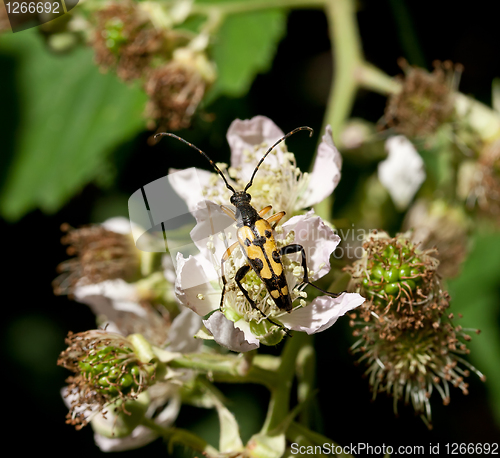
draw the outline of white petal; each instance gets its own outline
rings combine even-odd
[[[218,266],[220,265],[220,259],[231,244],[237,240],[236,235],[236,229],[234,226],[235,221],[222,211],[220,206],[210,201],[201,201],[195,208],[193,215],[197,221],[196,225],[190,233],[192,239],[197,247],[206,259],[215,260]],[[207,245],[208,241],[212,243],[215,251],[209,250]]]
[[[344,293],[335,299],[329,296],[321,296],[314,299],[310,305],[296,310],[287,315],[280,317],[280,320],[284,325],[293,330],[302,331],[312,334],[326,330],[334,324],[340,316],[362,304],[366,300],[357,293]]]
[[[114,280],[107,280],[101,283],[86,285],[76,285],[74,292],[75,299],[79,302],[89,305],[91,309],[96,316],[103,315],[111,322],[118,322],[125,312],[136,315],[139,317],[146,317],[147,312],[138,302],[138,294],[134,285],[128,283],[121,279]]]
[[[123,235],[131,235],[139,251],[157,252],[158,241],[149,234],[145,234],[146,230],[142,226],[127,218],[123,217],[114,217],[105,221],[101,224],[105,229]],[[142,235],[145,237],[137,244]],[[163,246],[163,241],[161,241],[159,245]]]
[[[208,319],[203,321],[206,327],[212,334],[217,343],[235,352],[246,352],[258,348],[260,344],[258,340],[250,331],[248,323],[240,319],[238,323],[234,323],[225,317],[220,311],[216,311]]]
[[[107,452],[112,452],[130,450],[144,446],[156,439],[159,435],[146,427],[139,425],[132,432],[129,436],[121,438],[112,438],[104,436],[98,433],[94,433],[94,440],[101,450]],[[154,421],[159,425],[165,428],[171,426],[176,419],[180,410],[181,404],[180,396],[174,394],[169,400],[167,404],[159,414],[155,416]],[[107,415],[108,419],[107,422],[111,423],[109,428],[113,428],[114,417],[109,411]]]
[[[109,452],[131,450],[144,446],[156,439],[159,436],[149,428],[140,425],[133,429],[131,435],[121,438],[111,438],[95,432],[94,439],[96,443],[102,451]],[[177,418],[182,404],[180,397],[177,393],[173,393],[166,391],[166,397],[163,396],[155,401],[151,402],[150,407],[153,407],[152,411],[145,416],[149,416],[162,406],[164,406],[160,413],[155,415],[154,420],[158,425],[165,428],[171,426]],[[92,421],[92,426],[99,430],[100,426],[104,431],[107,429],[112,430],[114,426],[115,418],[112,412],[107,412],[107,421],[101,417],[97,421],[101,423],[96,425],[96,416]],[[168,403],[165,403],[168,399]]]
[[[249,180],[257,164],[256,162],[245,162],[244,150],[253,152],[256,146],[260,146],[264,144],[269,147],[284,135],[283,131],[271,120],[264,116],[257,116],[248,120],[238,120],[233,121],[227,132],[227,139],[231,149],[231,167],[242,167],[241,179]],[[272,164],[275,158],[269,156],[266,161]]]
[[[387,139],[385,146],[388,153],[388,158],[378,164],[378,176],[380,181],[388,191],[396,207],[401,211],[406,209],[423,182],[426,180],[426,174],[424,168],[424,162],[410,141],[405,136],[397,136]]]
[[[211,172],[193,167],[182,170],[170,169],[169,172],[168,179],[170,184],[175,191],[185,202],[191,212],[195,209],[197,204],[204,199],[202,191],[210,186]]]
[[[169,331],[169,340],[170,344],[168,348],[169,351],[176,352],[187,353],[196,352],[202,344],[201,339],[195,339],[194,336],[200,328],[202,323],[201,317],[191,310],[187,308],[183,308],[181,312],[173,321]]]
[[[105,229],[113,232],[126,235],[131,233],[131,224],[130,220],[124,217],[113,217],[103,222],[102,225]]]
[[[293,243],[302,245],[305,251],[308,268],[314,272],[310,277],[310,280],[314,281],[326,275],[330,270],[330,256],[340,242],[340,237],[328,226],[324,222],[319,216],[315,215],[313,211],[309,211],[306,215],[295,216],[283,224],[284,236],[293,230],[295,234],[295,239]],[[300,261],[300,254],[290,256],[295,256],[295,259]]]
[[[202,257],[190,256],[187,260],[179,253],[177,260],[177,276],[175,286],[175,292],[177,297],[181,302],[199,315],[204,316],[214,310],[218,309],[220,305],[221,291],[214,288],[209,280],[201,263]]]
[[[97,446],[104,452],[114,452],[137,449],[146,445],[158,438],[158,434],[153,432],[151,429],[140,425],[135,428],[129,436],[122,438],[112,438],[106,437],[97,433],[94,434],[94,439]]]
[[[332,131],[330,126],[328,125],[318,148],[313,170],[309,176],[309,181],[308,186],[298,203],[297,208],[307,208],[320,202],[330,195],[339,183],[341,175],[342,157],[333,142]]]
[[[168,403],[165,407],[160,413],[156,415],[155,420],[156,423],[165,428],[173,424],[177,418],[182,404],[181,398],[179,394],[173,394]]]

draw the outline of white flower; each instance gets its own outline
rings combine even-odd
[[[193,352],[198,350],[201,342],[193,337],[201,326],[201,319],[189,310],[183,307],[178,315],[171,322],[167,309],[162,305],[155,307],[147,301],[141,300],[140,284],[130,284],[121,279],[117,279],[89,285],[77,286],[74,291],[75,299],[90,306],[102,326],[107,326],[107,330],[120,333],[125,336],[135,333],[140,333],[152,343],[163,348],[167,348],[171,351],[184,352]]]
[[[147,277],[132,283],[126,281],[122,278],[107,279],[103,281],[94,282],[92,277],[81,276],[72,287],[72,293],[75,299],[90,306],[100,325],[110,331],[117,332],[124,336],[136,333],[140,333],[152,343],[163,348],[168,347],[169,351],[192,352],[199,350],[200,340],[193,337],[201,326],[200,317],[183,307],[181,311],[166,277],[173,283],[175,278],[169,265],[170,256],[163,256],[166,273],[160,272],[152,273]],[[74,231],[93,231],[90,235],[99,238],[101,229],[129,237],[135,231],[143,232],[137,225],[123,217],[116,217],[107,220],[100,225],[82,229],[78,229]],[[96,244],[95,239],[83,234],[82,244],[89,245]],[[100,262],[99,254],[92,253]],[[102,268],[106,268],[106,263],[101,262]],[[137,254],[148,255],[137,250]],[[105,278],[105,275],[100,275],[96,278]]]
[[[252,203],[258,210],[270,204],[277,211],[285,211],[289,218],[302,209],[308,208],[320,202],[331,194],[339,182],[342,159],[333,142],[331,129],[328,125],[318,149],[312,173],[303,173],[296,165],[295,156],[287,151],[284,143],[279,144],[261,165],[249,190],[252,196]],[[284,135],[283,131],[276,126],[270,119],[263,116],[257,116],[249,120],[235,120],[228,130],[227,139],[231,149],[231,164],[229,168],[230,183],[236,190],[243,189],[249,181],[255,168],[267,149]],[[170,170],[169,180],[171,185],[179,195],[185,200],[190,211],[194,211],[200,201],[207,199],[219,204],[228,204],[231,194],[218,174],[193,168],[181,171]],[[222,171],[228,167],[224,164],[218,164]]]
[[[139,425],[134,428],[130,434],[123,437],[113,437],[114,429],[116,426],[116,417],[112,412],[108,412],[106,418],[101,415],[97,415],[92,419],[91,424],[94,430],[94,439],[97,446],[104,452],[115,452],[136,449],[144,446],[155,440],[159,437],[158,433],[145,426]],[[154,384],[144,395],[148,395],[149,401],[147,410],[145,414],[145,418],[152,418],[159,427],[167,428],[173,424],[177,418],[181,407],[181,398],[178,392],[178,387],[170,383]],[[158,409],[162,409],[157,414]]]
[[[280,323],[293,330],[305,331],[310,334],[325,330],[347,311],[358,306],[365,300],[357,294],[343,294],[338,297],[322,296],[315,299],[305,308],[307,294],[303,291],[303,270],[301,264],[301,252],[282,257],[288,288],[295,308],[289,313],[279,310],[263,283],[253,271],[248,272],[241,283],[256,304],[258,310],[252,308],[234,281],[235,273],[248,262],[238,247],[224,264],[224,272],[227,282],[223,305],[220,312],[222,288],[219,278],[221,265],[220,260],[228,245],[228,240],[235,240],[235,228],[231,226],[225,231],[213,236],[213,227],[219,226],[224,215],[220,207],[212,202],[207,201],[200,204],[194,213],[198,223],[191,233],[193,239],[200,250],[200,254],[184,258],[179,252],[177,259],[176,295],[182,303],[202,316],[215,312],[203,322],[218,343],[234,351],[246,351],[256,348],[262,343],[269,343],[273,333],[278,332],[281,341],[282,330],[269,324]],[[323,276],[330,270],[329,258],[341,239],[312,210],[307,215],[295,216],[276,229],[276,241],[279,248],[294,243],[302,245],[305,251],[308,265],[309,280],[314,281]],[[264,318],[264,313],[270,320]]]
[[[401,136],[390,137],[386,142],[385,146],[388,153],[388,158],[378,164],[378,176],[380,181],[388,191],[396,207],[401,211],[406,209],[426,178],[423,160],[407,137]]]
[[[121,413],[117,415],[112,406],[107,407],[105,415],[102,414],[98,405],[82,403],[75,411],[86,417],[92,426],[96,445],[104,452],[121,451],[136,449],[144,446],[158,438],[158,434],[149,428],[141,425],[131,428],[127,423],[123,423],[121,417],[128,414]],[[150,387],[147,391],[140,394],[135,402],[145,409],[144,417],[154,420],[160,427],[167,428],[175,422],[181,407],[181,398],[178,392],[178,386],[171,383],[159,383]],[[79,394],[75,391],[68,392],[68,388],[63,388],[61,394],[66,405],[70,409],[73,403],[78,400]]]

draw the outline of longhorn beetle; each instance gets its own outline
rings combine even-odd
[[[302,266],[304,273],[302,284],[308,284],[333,297],[337,298],[338,294],[328,292],[323,290],[309,281],[305,251],[302,245],[296,244],[291,244],[278,250],[273,234],[273,230],[285,214],[284,210],[265,219],[262,217],[272,209],[271,205],[267,206],[258,212],[250,203],[252,197],[247,191],[252,185],[254,177],[268,154],[280,143],[297,132],[303,130],[308,130],[311,136],[313,131],[310,127],[302,126],[291,131],[274,143],[266,152],[255,168],[250,180],[243,191],[237,191],[229,184],[224,175],[214,162],[201,149],[172,133],[157,133],[154,137],[170,136],[186,144],[197,151],[208,160],[211,165],[222,178],[227,188],[233,193],[229,201],[236,207],[236,211],[229,207],[221,206],[222,210],[229,216],[237,222],[237,241],[227,248],[221,260],[221,270],[223,285],[220,307],[222,308],[225,294],[227,281],[224,274],[224,262],[228,260],[233,251],[239,246],[245,255],[248,264],[241,266],[235,276],[235,281],[252,308],[257,309],[263,316],[274,324],[257,306],[241,283],[246,274],[252,268],[265,285],[276,305],[280,309],[291,313],[293,306],[282,263],[281,256],[294,253],[301,252],[302,258]]]

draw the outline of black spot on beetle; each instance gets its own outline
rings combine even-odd
[[[244,242],[244,243],[246,246],[250,246],[252,243],[247,237]]]
[[[281,264],[281,259],[279,254],[278,251],[273,251],[272,254],[273,260],[277,263]]]
[[[272,235],[272,231],[268,230],[265,231],[265,236],[266,238],[270,238]]]
[[[261,247],[263,247],[266,241],[266,238],[261,236],[257,236],[253,241],[253,245]]]
[[[261,259],[257,258],[251,260],[252,265],[257,272],[258,274],[263,268],[263,263]]]

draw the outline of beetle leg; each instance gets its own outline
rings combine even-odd
[[[259,216],[262,217],[272,209],[272,206],[270,205],[268,206],[267,206],[258,212]]]
[[[310,285],[322,292],[332,297],[337,297],[341,294],[329,292],[322,289],[317,286],[309,281],[308,276],[306,257],[305,251],[303,246],[298,244],[291,244],[280,249],[280,255],[284,255],[289,254],[296,253],[300,251],[302,256],[302,267],[304,271],[304,276],[302,282]]]
[[[235,249],[239,244],[239,242],[235,242],[225,251],[221,259],[221,275],[223,283],[223,288],[222,292],[220,305],[220,309],[222,309],[225,294],[225,290],[227,281],[225,277],[224,270],[224,262],[228,260],[229,257]]]
[[[283,211],[280,212],[273,215],[267,219],[267,222],[272,225],[272,228],[273,230],[286,213]]]
[[[244,265],[238,270],[235,276],[235,281],[245,297],[250,304],[252,308],[259,311],[265,319],[266,319],[271,323],[280,328],[290,337],[288,330],[284,326],[279,324],[268,318],[266,314],[259,309],[253,300],[249,297],[248,293],[244,287],[242,286],[241,282],[250,269],[250,265]]]
[[[222,205],[221,204],[221,209],[231,218],[236,221],[236,218],[234,210],[232,208]]]

